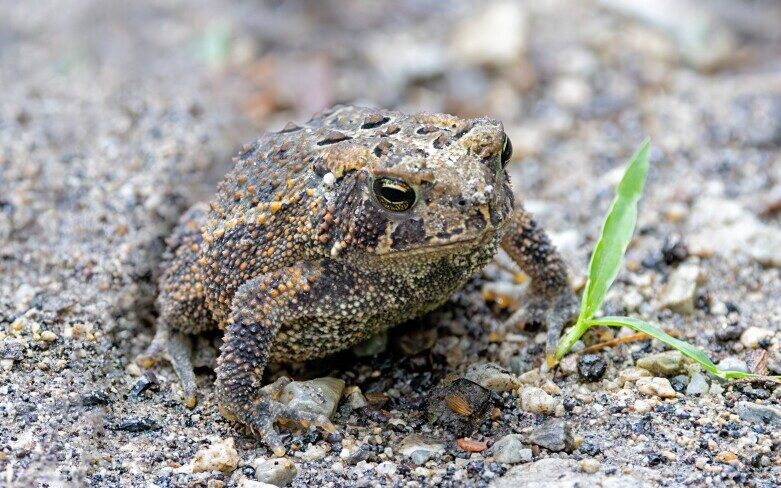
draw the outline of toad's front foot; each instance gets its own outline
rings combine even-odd
[[[222,414],[227,418],[238,421],[247,426],[254,435],[262,439],[275,455],[279,457],[284,456],[286,451],[282,439],[275,424],[285,425],[289,422],[296,422],[305,428],[313,425],[329,433],[336,432],[336,427],[323,415],[294,408],[280,401],[279,398],[285,386],[291,381],[287,377],[282,377],[275,382],[260,389],[258,398],[251,404],[232,409],[227,405],[221,405],[220,409]]]
[[[546,349],[546,357],[549,368],[555,364],[555,360],[551,361],[554,357],[557,344],[562,331],[565,326],[575,320],[579,311],[578,301],[575,295],[568,288],[553,296],[541,295],[535,296],[528,301],[507,320],[506,325],[510,327],[543,326],[547,328]]]
[[[180,381],[183,391],[184,404],[189,408],[194,408],[197,403],[196,388],[196,381],[192,363],[192,345],[189,337],[181,332],[171,330],[167,325],[160,323],[157,328],[155,336],[147,349],[134,360],[138,365],[146,369],[150,368],[162,358],[170,362]]]

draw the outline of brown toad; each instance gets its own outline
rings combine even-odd
[[[399,112],[342,106],[318,115],[302,126],[291,125],[244,148],[209,207],[195,206],[183,218],[169,242],[158,302],[160,315],[156,337],[140,362],[147,366],[160,354],[169,358],[182,382],[187,405],[195,405],[195,384],[188,336],[216,326],[225,331],[217,372],[216,393],[223,414],[259,432],[276,453],[284,452],[273,422],[284,419],[312,422],[330,429],[327,419],[286,407],[276,399],[283,382],[261,389],[263,369],[268,361],[298,361],[320,357],[351,346],[383,330],[436,309],[493,257],[500,245],[532,279],[532,300],[510,320],[547,323],[550,348],[575,310],[576,300],[568,287],[565,267],[544,233],[515,201],[504,167],[513,150],[500,122],[486,118],[466,120],[449,115],[428,113],[408,115]]]

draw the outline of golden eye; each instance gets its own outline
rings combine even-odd
[[[513,150],[511,141],[505,134],[504,138],[504,142],[501,155],[501,162],[503,168],[507,163],[511,159]]]
[[[413,188],[401,179],[386,177],[375,178],[372,185],[372,189],[375,196],[380,205],[387,210],[394,212],[403,212],[410,209],[414,204],[416,200],[416,194]]]

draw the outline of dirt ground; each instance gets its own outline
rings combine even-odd
[[[781,390],[775,382],[723,383],[649,340],[632,341],[585,356],[571,355],[554,371],[542,373],[544,331],[506,329],[502,322],[524,297],[502,255],[440,311],[395,332],[369,357],[348,351],[324,362],[271,367],[269,379],[285,374],[301,380],[331,376],[348,385],[333,420],[339,432],[290,431],[286,460],[274,467],[265,462],[273,457],[261,443],[219,415],[212,393],[214,371],[198,368],[201,401],[194,410],[184,408],[174,373],[166,364],[145,373],[132,362],[153,337],[155,289],[164,242],[177,218],[191,203],[208,198],[243,143],[337,103],[501,118],[516,150],[510,171],[517,195],[547,228],[571,266],[573,287],[582,287],[589,256],[626,159],[645,136],[652,137],[651,172],[627,262],[603,308],[606,314],[628,314],[656,323],[702,348],[721,366],[781,375],[781,23],[781,6],[772,0],[657,1],[623,0],[485,1],[151,1],[0,1],[0,486],[262,486],[263,481],[282,486],[778,486],[781,482]],[[433,390],[483,373],[488,412],[465,442],[428,418]],[[590,332],[578,348],[630,333],[622,330]],[[200,348],[213,359],[215,337]]]

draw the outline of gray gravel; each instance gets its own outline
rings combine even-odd
[[[511,170],[516,192],[546,227],[571,264],[574,286],[582,286],[589,255],[626,157],[647,134],[653,138],[652,168],[627,262],[603,308],[609,314],[630,314],[656,323],[705,349],[718,363],[781,375],[781,44],[770,17],[780,11],[772,1],[683,1],[703,23],[684,23],[664,7],[637,9],[646,2],[575,1],[541,2],[392,1],[256,2],[117,2],[0,2],[0,369],[0,486],[265,486],[260,483],[299,486],[511,486],[545,482],[537,486],[778,486],[781,482],[781,390],[773,382],[725,383],[650,341],[636,341],[605,349],[583,360],[568,357],[556,371],[541,373],[544,332],[507,330],[500,324],[523,298],[503,255],[441,310],[391,334],[358,357],[349,351],[322,362],[271,367],[269,382],[283,374],[302,380],[331,376],[345,382],[345,392],[333,418],[339,432],[293,431],[287,436],[288,456],[276,462],[262,445],[219,415],[212,395],[213,372],[207,367],[197,370],[203,399],[193,411],[184,409],[172,370],[165,365],[144,373],[131,360],[151,341],[156,277],[164,239],[180,214],[192,203],[208,197],[241,143],[335,103],[344,101],[410,110],[438,110],[466,116],[489,114],[503,119],[517,154]],[[455,438],[446,422],[431,423],[427,401],[462,376],[474,380],[474,396],[491,402],[467,440]],[[629,332],[590,331],[579,348]],[[213,364],[215,337],[200,343],[203,364]],[[690,36],[696,26],[711,35]]]

